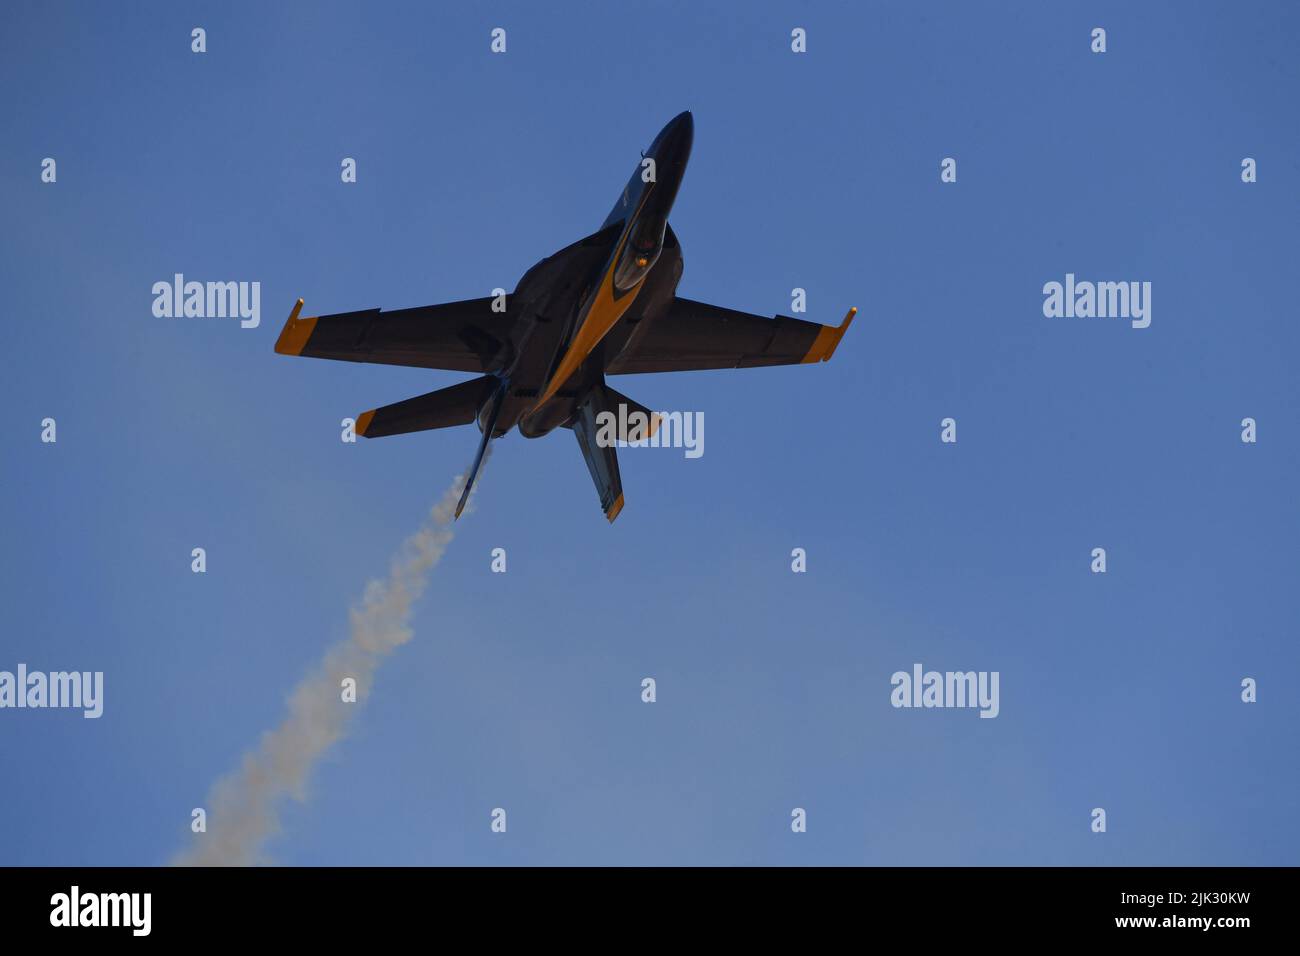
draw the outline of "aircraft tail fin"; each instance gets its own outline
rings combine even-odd
[[[606,408],[616,416],[616,437],[618,441],[631,442],[649,439],[656,433],[662,421],[661,416],[605,384],[604,388]]]
[[[499,381],[495,376],[487,375],[363,413],[356,418],[356,433],[367,438],[374,438],[467,424],[474,421],[483,402],[491,396]]]
[[[475,457],[466,477],[465,485],[455,511],[455,519],[459,518],[469,499],[473,486],[482,464],[489,444],[492,439],[504,400],[508,390],[508,381],[504,379],[495,380],[495,393],[491,395],[491,405],[483,428],[481,440]]]
[[[603,385],[594,387],[579,407],[572,427],[598,493],[601,507],[610,523],[614,521],[623,508],[624,501],[616,447],[613,443],[603,445],[597,440],[599,428],[596,417],[606,411],[618,414],[618,404],[620,400],[626,403],[631,401]]]

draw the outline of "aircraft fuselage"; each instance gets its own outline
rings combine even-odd
[[[510,351],[497,374],[509,384],[497,418],[493,436],[503,435],[516,425],[525,437],[539,437],[571,421],[588,390],[602,380],[604,366],[633,340],[642,322],[651,321],[672,302],[682,271],[680,246],[666,223],[688,161],[693,138],[693,118],[685,111],[667,124],[643,156],[599,232],[539,262],[523,276],[509,300],[508,309],[524,320],[516,324]],[[483,429],[488,413],[486,403],[478,424]]]

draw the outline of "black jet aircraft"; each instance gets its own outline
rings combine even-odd
[[[852,308],[837,328],[785,316],[766,318],[676,296],[683,269],[682,249],[667,221],[692,149],[694,126],[689,110],[669,121],[643,156],[600,229],[529,268],[512,294],[397,310],[374,309],[303,318],[299,298],[274,348],[280,354],[477,373],[477,378],[361,414],[356,420],[356,433],[373,438],[477,422],[482,437],[455,515],[461,514],[489,442],[516,427],[526,438],[537,438],[559,427],[570,428],[576,436],[609,522],[618,517],[624,502],[615,441],[649,438],[654,427],[597,442],[598,415],[628,407],[620,421],[654,420],[645,408],[607,385],[606,375],[815,363],[829,360],[857,311]]]

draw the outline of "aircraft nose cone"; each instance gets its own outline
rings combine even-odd
[[[683,145],[688,151],[693,139],[694,121],[690,111],[684,111],[672,119],[663,127],[655,138],[648,153],[664,159],[681,152]]]
[[[691,111],[684,111],[672,119],[662,134],[662,161],[671,164],[676,168],[683,168],[689,156],[693,142],[694,123]]]
[[[656,179],[644,211],[648,215],[666,216],[674,201],[691,153],[694,124],[691,111],[683,111],[666,124],[655,139],[650,150],[642,155],[653,157],[656,165]]]
[[[688,149],[693,139],[694,125],[693,116],[690,111],[684,111],[672,120],[673,136]]]

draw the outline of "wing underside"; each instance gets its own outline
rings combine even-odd
[[[770,366],[814,363],[829,360],[857,311],[852,308],[839,327],[826,326],[787,316],[766,317],[676,297],[664,314],[652,320],[605,369],[610,374],[624,374]]]
[[[277,341],[276,353],[348,361],[481,373],[493,371],[506,359],[513,317],[492,309],[494,299],[489,297],[415,308],[386,311],[375,309],[314,317],[299,317],[303,300],[299,300]]]

